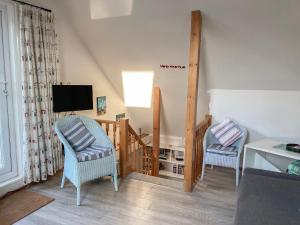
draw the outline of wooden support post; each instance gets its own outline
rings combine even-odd
[[[197,102],[199,71],[200,52],[201,34],[202,16],[200,11],[193,11],[191,17],[191,35],[190,40],[189,63],[188,85],[187,106],[186,119],[185,142],[185,156],[184,179],[184,190],[187,192],[191,192],[193,188],[193,172],[194,174],[193,166],[195,158],[194,145],[194,134],[196,122]]]
[[[129,172],[128,169],[128,144],[129,130],[128,126],[129,124],[129,120],[127,119],[122,118],[121,120],[120,118],[120,157],[119,161],[120,165],[120,176],[123,178],[127,176]]]
[[[153,156],[152,159],[152,175],[154,176],[158,176],[159,174],[159,163],[160,143],[160,107],[161,95],[160,88],[158,87],[154,87],[154,91],[153,94],[154,98],[153,113],[153,132],[152,151]]]

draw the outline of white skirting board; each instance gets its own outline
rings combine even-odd
[[[0,187],[0,197],[5,195],[5,194],[9,192],[14,191],[24,186],[25,186],[25,184],[22,177],[18,177],[14,179],[13,179],[8,182],[2,183]]]

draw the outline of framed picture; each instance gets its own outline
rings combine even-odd
[[[125,113],[120,113],[122,114],[117,114],[116,117],[116,121],[120,121],[121,118],[125,118]]]
[[[102,97],[97,97],[97,115],[102,115],[106,114],[106,96],[100,96]]]

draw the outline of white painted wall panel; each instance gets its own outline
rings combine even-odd
[[[295,141],[300,142],[300,91],[278,91],[256,90],[226,90],[216,89],[210,91],[210,112],[213,116],[214,122],[221,121],[225,118],[230,117],[246,127],[250,131],[249,140],[252,141],[267,137],[275,138],[280,140]]]

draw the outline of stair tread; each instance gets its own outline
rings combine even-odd
[[[128,177],[134,179],[155,184],[172,188],[183,191],[183,182],[175,180],[167,179],[164,178],[151,176],[139,173],[133,172],[132,173],[128,175]]]

